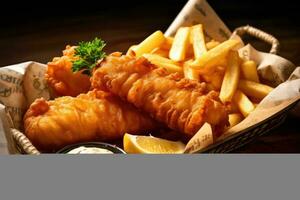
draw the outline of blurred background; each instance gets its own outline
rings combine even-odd
[[[187,1],[185,0],[164,0],[158,1],[154,0],[140,1],[135,0],[127,1],[96,1],[86,0],[81,2],[77,1],[63,2],[49,1],[37,3],[26,1],[22,3],[10,2],[2,8],[0,24],[0,66],[8,65],[31,60],[46,63],[54,57],[61,55],[61,51],[68,44],[75,44],[79,41],[92,39],[97,36],[105,40],[107,43],[106,52],[117,51],[125,51],[131,45],[139,42],[148,35],[154,31],[159,29],[165,31]],[[209,3],[215,10],[231,30],[239,26],[250,24],[267,32],[271,33],[278,38],[282,45],[280,54],[296,64],[300,65],[300,23],[297,14],[300,7],[293,3],[277,3],[277,1],[253,0],[245,0],[243,1],[231,0],[222,1],[218,0],[208,0]],[[247,41],[253,42],[256,47],[261,50],[268,51],[270,47],[246,37]]]

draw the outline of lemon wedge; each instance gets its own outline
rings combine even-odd
[[[184,152],[185,146],[182,142],[175,142],[151,136],[142,136],[132,135],[127,133],[124,135],[123,142],[125,152],[129,153],[133,153],[138,154],[136,153],[155,154],[179,154]]]

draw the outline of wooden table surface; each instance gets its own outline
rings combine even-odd
[[[17,7],[20,17],[6,19],[2,17],[0,23],[1,28],[0,37],[0,66],[8,65],[31,60],[44,63],[61,54],[61,50],[68,44],[75,44],[79,41],[92,39],[96,36],[100,37],[107,42],[106,52],[121,51],[125,51],[131,45],[137,43],[154,31],[159,29],[164,31],[172,21],[185,3],[187,1],[181,0],[175,1],[167,0],[159,3],[134,1],[113,3],[108,3],[91,7],[83,6],[81,12],[72,12],[72,6],[67,10],[62,9],[46,10],[36,9],[29,6],[22,10],[23,7]],[[281,42],[281,50],[280,55],[292,61],[298,66],[300,63],[300,26],[296,16],[297,6],[292,4],[286,5],[276,5],[270,6],[268,1],[244,1],[242,2],[230,0],[226,1],[226,4],[216,0],[209,1],[212,6],[232,31],[236,27],[249,24],[273,34]],[[235,151],[235,153],[300,153],[300,133],[299,118],[289,115],[286,121],[280,127],[266,135],[256,139],[251,143]],[[267,51],[270,47],[260,42],[248,38],[247,40],[254,44],[259,50]],[[262,6],[260,7],[256,6],[259,2]]]

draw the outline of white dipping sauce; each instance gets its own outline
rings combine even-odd
[[[86,147],[82,146],[77,148],[76,148],[68,152],[68,154],[113,154],[113,152],[106,149],[94,147]]]

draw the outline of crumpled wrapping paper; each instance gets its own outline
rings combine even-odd
[[[37,98],[42,97],[46,99],[50,99],[50,94],[44,79],[44,74],[46,69],[46,65],[35,62],[27,62],[19,64],[0,68],[0,141],[0,148],[7,149],[7,153],[16,153],[17,151],[11,133],[10,128],[14,128],[22,130],[22,118],[24,113],[31,103]],[[292,103],[300,99],[300,67],[297,67],[289,61],[279,56],[255,50],[251,45],[247,45],[239,49],[240,56],[246,59],[250,59],[255,61],[259,64],[258,67],[259,76],[264,82],[276,87],[257,107],[247,118],[237,125],[226,132],[219,140],[226,138],[226,136],[234,134],[263,120],[286,108]],[[181,26],[188,26],[195,24],[202,23],[205,28],[207,40],[213,39],[223,41],[229,38],[231,34],[229,30],[212,9],[205,0],[190,0],[176,18],[165,33],[167,35],[172,35]],[[207,124],[188,142],[185,153],[192,153],[205,148],[213,143],[212,131]]]
[[[14,128],[22,130],[23,126],[23,116],[25,112],[31,103],[37,98],[42,97],[46,99],[50,99],[50,93],[48,90],[47,85],[44,79],[45,69],[46,71],[46,65],[40,63],[34,62],[26,62],[20,64],[8,66],[0,68],[0,118],[2,123],[0,125],[0,146],[3,149],[7,148],[9,153],[18,153],[12,137],[10,128]]]

